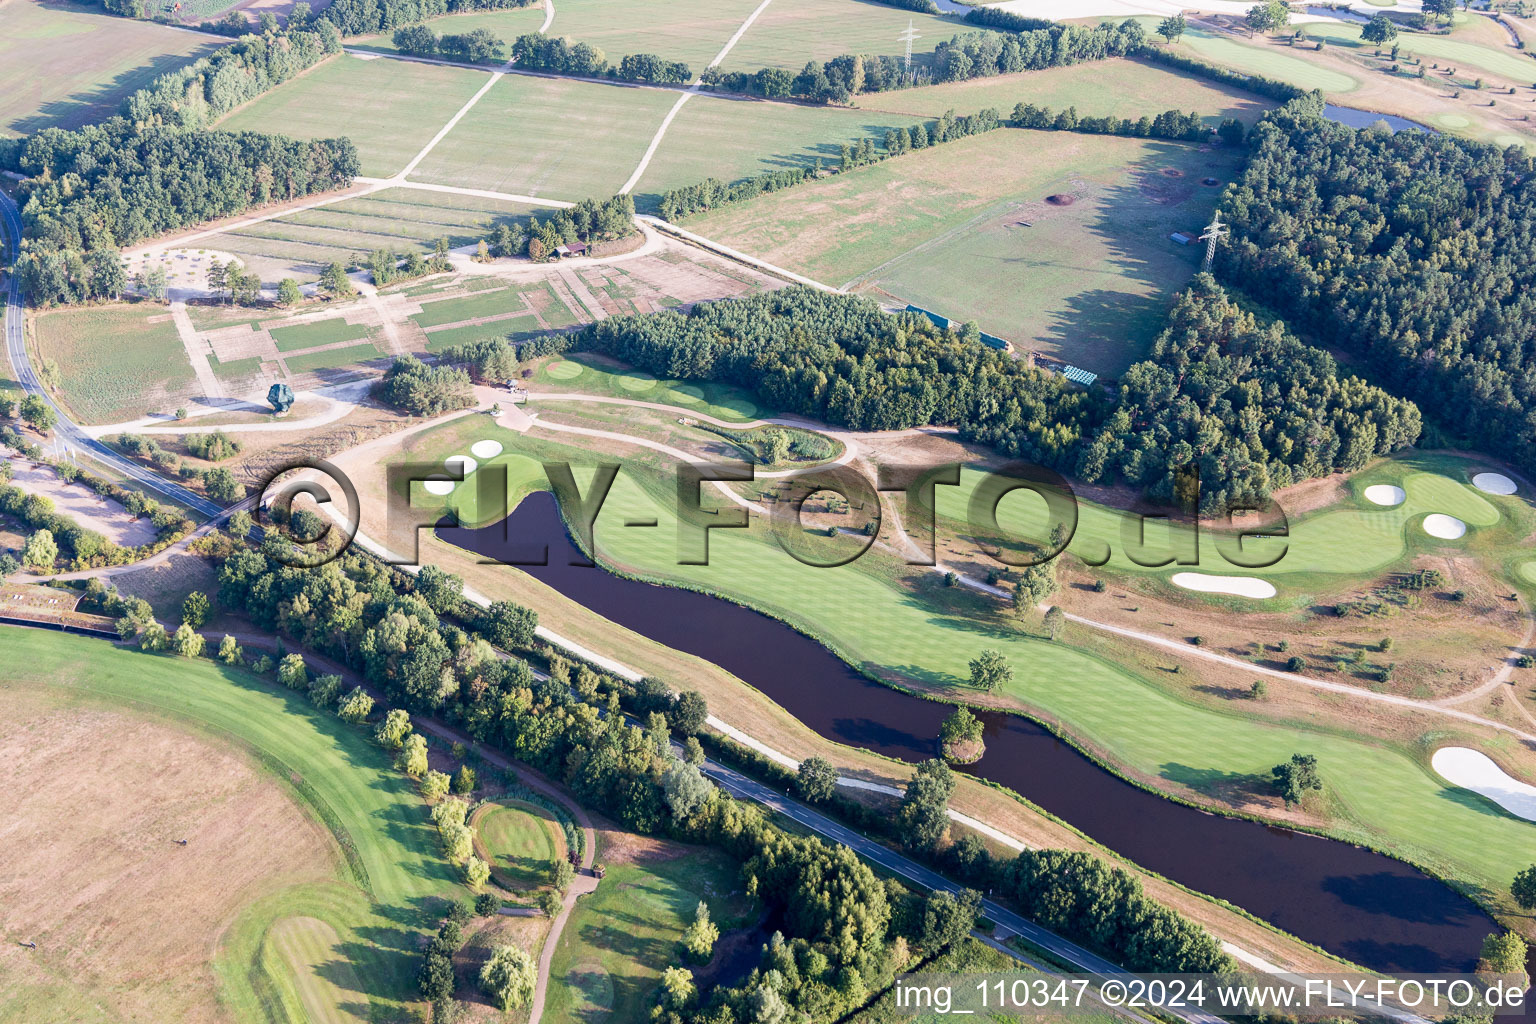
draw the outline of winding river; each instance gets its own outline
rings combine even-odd
[[[1202,811],[1143,790],[1105,770],[1037,724],[1018,715],[985,714],[987,755],[965,771],[1006,786],[1133,861],[1195,890],[1225,899],[1293,934],[1367,967],[1390,972],[1460,972],[1475,965],[1481,940],[1496,926],[1473,902],[1406,863],[1353,845]],[[913,763],[931,757],[947,706],[870,681],[817,642],[773,618],[704,593],[648,584],[582,565],[551,494],[539,491],[524,500],[506,522],[481,529],[440,528],[442,539],[489,557],[508,556],[507,537],[524,552],[529,541],[549,543],[549,565],[518,568],[594,612],[659,643],[711,661],[758,689],[823,737]]]

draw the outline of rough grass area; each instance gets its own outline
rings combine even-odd
[[[279,352],[297,351],[323,345],[366,338],[368,332],[365,325],[349,324],[339,318],[282,327],[273,327],[268,332]]]
[[[293,374],[326,371],[339,371],[326,375],[328,380],[335,381],[362,371],[355,364],[380,359],[383,355],[377,347],[370,342],[286,357],[283,362]]]
[[[754,71],[765,66],[783,67],[797,73],[808,60],[824,61],[846,53],[902,56],[906,45],[899,37],[911,23],[919,35],[913,46],[914,65],[929,63],[935,45],[967,31],[984,31],[953,16],[946,17],[924,14],[863,0],[774,0],[731,51],[722,65],[726,70]]]
[[[363,175],[384,178],[401,170],[485,82],[485,73],[465,69],[388,60],[364,60],[341,54],[269,92],[225,118],[217,127],[229,131],[254,130],[302,138],[349,137],[358,147]]]
[[[681,935],[694,916],[697,903],[703,899],[722,934],[749,923],[752,905],[742,889],[737,866],[716,850],[656,842],[627,863],[611,863],[596,892],[579,900],[559,939],[552,961],[545,1020],[570,1024],[583,1021],[634,1021],[644,1019],[653,992],[665,967],[682,964]]]
[[[1151,117],[1169,109],[1199,112],[1213,124],[1232,116],[1250,125],[1276,105],[1274,101],[1146,62],[1122,59],[1099,61],[1018,74],[989,77],[921,88],[861,94],[855,104],[864,109],[938,117],[949,109],[965,115],[992,106],[1006,119],[1017,103],[1024,102],[1059,111],[1074,106],[1081,116]]]
[[[510,75],[501,79],[430,153],[413,175],[415,180],[572,201],[592,196],[606,197],[616,193],[634,169],[678,94],[668,90],[626,88],[564,80]]]
[[[169,313],[163,306],[125,304],[51,311],[34,315],[32,325],[37,354],[58,367],[58,396],[85,423],[112,423],[134,418],[157,409],[172,408],[196,388],[195,377]]]
[[[828,284],[866,290],[886,301],[903,300],[958,320],[977,320],[983,330],[1104,375],[1116,375],[1142,356],[1160,327],[1172,295],[1198,267],[1198,247],[1180,246],[1168,238],[1176,230],[1195,232],[1209,220],[1220,189],[1199,184],[1208,175],[1225,183],[1235,170],[1238,155],[1174,142],[1002,129],[759,198],[687,221],[691,230]],[[1044,202],[1052,194],[1071,194],[1076,201],[1068,207]]]
[[[67,3],[14,0],[4,6],[5,31],[0,37],[0,137],[28,135],[49,127],[76,128],[114,114],[124,98],[162,74],[167,73],[224,44],[221,40],[179,31],[169,27],[107,15],[100,8]]]
[[[142,654],[101,641],[7,627],[3,637],[8,663],[0,679],[0,745],[8,750],[0,796],[14,843],[3,888],[10,928],[21,927],[40,947],[34,954],[10,944],[0,954],[0,1002],[14,1019],[117,1019],[216,1020],[395,1019],[418,1009],[415,951],[448,898],[465,892],[439,853],[424,803],[363,732],[349,727],[268,681],[206,661]],[[26,701],[47,711],[29,722]],[[35,840],[20,839],[14,829],[34,829]]]

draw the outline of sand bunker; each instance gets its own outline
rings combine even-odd
[[[1475,474],[1472,480],[1474,487],[1486,493],[1498,495],[1510,495],[1516,493],[1516,485],[1512,479],[1502,474],[1489,472]]]
[[[471,447],[470,452],[477,458],[483,460],[491,459],[502,453],[504,449],[500,442],[488,439],[475,442]]]
[[[444,479],[434,478],[423,481],[422,485],[424,490],[429,494],[437,496],[446,496],[452,492],[457,482]]]
[[[1425,517],[1422,525],[1425,532],[1434,537],[1447,540],[1458,539],[1465,535],[1467,528],[1463,521],[1455,517],[1439,513],[1433,513]]]
[[[1462,747],[1442,747],[1432,754],[1432,767],[1439,775],[1452,784],[1475,792],[1491,800],[1512,814],[1527,820],[1536,821],[1536,787],[1518,780],[1509,775],[1488,756],[1474,749]]]
[[[1394,506],[1401,505],[1406,499],[1405,491],[1400,487],[1393,485],[1373,485],[1366,488],[1364,492],[1365,498],[1374,504],[1384,506]]]
[[[1216,593],[1260,599],[1275,597],[1276,589],[1270,582],[1254,577],[1218,576],[1192,572],[1179,572],[1170,577],[1172,584],[1187,589],[1207,593]]]
[[[475,459],[465,455],[453,455],[444,460],[444,465],[449,473],[455,473],[462,472],[462,476],[466,478],[476,471],[478,464]]]

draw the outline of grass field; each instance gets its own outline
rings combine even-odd
[[[841,143],[854,143],[867,136],[883,140],[887,128],[914,125],[917,118],[896,114],[697,97],[684,106],[672,123],[636,189],[637,207],[653,211],[657,196],[663,191],[714,177],[729,181],[789,167],[809,166],[819,157],[826,167],[838,166]]]
[[[942,601],[925,595],[942,585],[933,577],[866,559],[834,569],[810,569],[782,552],[761,522],[749,530],[716,531],[711,540],[709,566],[678,566],[673,476],[627,458],[597,521],[597,544],[605,560],[645,576],[709,590],[772,613],[820,637],[852,664],[909,678],[961,698],[968,697],[967,663],[986,647],[998,649],[1015,669],[1006,696],[1041,712],[1111,760],[1170,789],[1208,787],[1210,779],[1267,778],[1270,768],[1298,751],[1316,754],[1339,817],[1330,824],[1341,837],[1380,845],[1471,886],[1501,893],[1527,857],[1532,825],[1491,811],[1479,797],[1441,782],[1424,763],[1427,751],[1457,735],[1445,725],[1421,746],[1396,747],[1322,724],[1276,724],[1198,701],[1181,686],[1149,679],[1079,645],[1054,643],[1018,629],[1000,601],[970,593]],[[594,457],[574,447],[495,431],[508,450],[591,465]],[[1400,470],[1426,501],[1436,485],[1453,495],[1462,485],[1415,480],[1412,464]],[[651,530],[623,529],[625,520],[655,517],[659,526]],[[1494,739],[1481,745],[1514,748],[1514,739]],[[589,475],[577,468],[577,481],[585,487]]]
[[[679,943],[684,929],[692,921],[697,903],[703,898],[722,934],[747,923],[752,904],[742,890],[737,866],[716,850],[664,844],[663,850],[629,863],[611,864],[595,893],[581,898],[568,921],[554,953],[544,1020],[563,1024],[616,1024],[644,1019],[650,997],[664,968],[681,964]]]
[[[223,45],[221,41],[189,34],[165,26],[110,16],[98,9],[81,5],[14,0],[4,6],[5,33],[0,38],[0,137],[29,135],[48,127],[76,128],[114,114],[122,100],[157,77]]]
[[[1188,28],[1178,46],[1200,57],[1247,72],[1287,82],[1308,90],[1317,89],[1330,94],[1348,92],[1358,87],[1359,81],[1353,77],[1287,53],[1287,48],[1264,37],[1256,37],[1250,44],[1233,37],[1195,28]]]
[[[432,151],[412,176],[416,180],[573,201],[588,197],[607,197],[618,191],[633,170],[677,95],[673,92],[520,76],[503,77]]]
[[[1430,62],[1451,63],[1463,74],[1468,69],[1477,69],[1512,80],[1516,84],[1527,84],[1536,79],[1536,61],[1514,49],[1493,47],[1469,40],[1434,34],[1408,31],[1400,33],[1394,41],[1402,53],[1427,58]],[[1310,37],[1327,39],[1328,44],[1374,52],[1378,47],[1360,39],[1359,25],[1318,23],[1305,26]],[[1392,42],[1381,48],[1384,53],[1392,48]]]
[[[1232,116],[1251,126],[1263,113],[1277,105],[1274,101],[1153,64],[1131,60],[1105,60],[1012,75],[996,76],[921,88],[862,94],[855,101],[860,108],[936,117],[951,109],[966,115],[991,106],[1006,118],[1019,101],[1060,111],[1074,105],[1081,116],[1150,117],[1170,109],[1199,112],[1213,123]]]
[[[604,357],[587,353],[572,353],[566,359],[550,361],[539,368],[534,380],[542,389],[554,391],[576,390],[588,394],[634,399],[677,406],[680,412],[700,413],[726,420],[744,421],[772,416],[773,412],[760,407],[755,396],[734,386],[712,382],[694,382],[686,384],[675,380],[658,380],[647,374],[624,367]]]
[[[492,290],[485,290],[463,297],[424,302],[422,311],[410,318],[420,326],[428,327],[484,317],[501,315],[523,310],[528,307],[519,288],[512,287]],[[495,331],[499,321],[483,325],[483,330]]]
[[[1172,294],[1198,267],[1199,252],[1168,239],[1174,230],[1195,231],[1208,220],[1220,190],[1198,184],[1207,175],[1226,183],[1235,171],[1238,155],[1167,142],[1002,129],[760,198],[687,221],[691,230],[828,284],[852,287],[910,302],[958,320],[976,319],[983,330],[1102,374],[1116,375],[1142,356],[1160,327]],[[1074,204],[1060,207],[1043,201],[1052,194],[1072,195]]]
[[[437,353],[449,347],[489,338],[506,338],[516,342],[539,336],[544,333],[531,313],[523,316],[512,317],[483,324],[465,326],[434,331],[427,335],[427,351]]]
[[[929,62],[934,46],[961,33],[984,30],[963,23],[956,16],[944,17],[909,11],[863,0],[774,0],[737,43],[721,66],[728,71],[753,71],[766,66],[781,67],[797,72],[810,60],[825,61],[845,53],[901,56],[907,45],[898,38],[911,22],[920,37],[912,46],[915,65]]]
[[[140,654],[100,641],[20,629],[5,630],[8,667],[0,692],[35,692],[76,709],[102,706],[169,723],[212,744],[239,752],[310,818],[328,850],[329,870],[274,885],[259,878],[238,893],[239,913],[212,921],[206,934],[179,935],[188,911],[178,909],[176,928],[168,928],[165,907],[154,899],[121,910],[190,945],[190,963],[206,963],[211,948],[223,1016],[242,1021],[396,1019],[419,999],[414,982],[419,937],[441,911],[441,898],[463,896],[454,872],[439,854],[424,803],[365,734],[316,711],[298,695],[210,662]],[[168,803],[145,835],[92,836],[70,868],[78,887],[124,843],[163,855],[169,829],[192,832],[191,858],[198,858],[196,823],[182,824],[176,804]],[[208,882],[206,898],[229,899],[233,877],[223,874]],[[241,844],[259,846],[269,832],[264,828],[243,831]],[[70,989],[78,989],[85,965],[68,959]],[[134,972],[159,967],[142,950]],[[123,1013],[122,1017],[180,1019],[178,1015]],[[52,1015],[41,1009],[24,1019],[49,1019]],[[180,759],[174,749],[167,754],[167,767]],[[284,841],[272,821],[274,842]]]
[[[286,357],[284,363],[292,373],[307,373],[332,370],[341,372],[327,375],[336,379],[364,372],[354,364],[382,358],[384,354],[369,341],[355,345]]]
[[[270,329],[269,333],[279,352],[297,351],[312,347],[344,341],[359,340],[367,336],[367,329],[364,325],[349,324],[339,318]]]
[[[38,354],[59,367],[60,398],[86,423],[111,423],[173,408],[197,387],[180,338],[164,306],[127,304],[52,311],[36,315],[31,321]]]
[[[453,195],[403,188],[391,188],[320,207],[300,211],[206,239],[207,247],[237,254],[251,271],[260,273],[265,281],[274,282],[288,275],[300,281],[314,280],[328,262],[348,263],[366,253],[381,248],[401,253],[413,250],[424,253],[431,251],[437,239],[446,237],[453,249],[488,239],[497,223],[525,222],[532,216],[546,217],[548,211],[535,207],[472,196]]]
[[[474,823],[481,841],[489,853],[493,876],[505,887],[523,891],[550,883],[556,859],[564,855],[559,823],[544,809],[519,801],[508,801],[494,806],[476,816]]]
[[[300,138],[349,137],[358,146],[363,176],[386,177],[399,172],[485,82],[486,74],[473,70],[378,59],[365,60],[341,54],[241,107],[218,124],[219,129],[269,132]]]

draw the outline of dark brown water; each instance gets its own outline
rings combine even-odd
[[[986,714],[986,756],[966,771],[1010,788],[1138,864],[1198,891],[1220,897],[1310,942],[1371,968],[1391,972],[1458,972],[1474,966],[1482,939],[1497,926],[1468,899],[1404,862],[1344,843],[1200,811],[1136,787],[1102,768],[1034,722],[1015,715]],[[702,593],[630,580],[587,565],[569,538],[553,496],[541,491],[524,500],[508,521],[478,530],[440,528],[442,539],[493,558],[526,558],[530,543],[548,545],[548,565],[518,567],[600,615],[658,642],[713,662],[765,693],[809,727],[830,739],[914,763],[935,755],[939,727],[949,708],[870,681],[812,639],[771,617]]]

